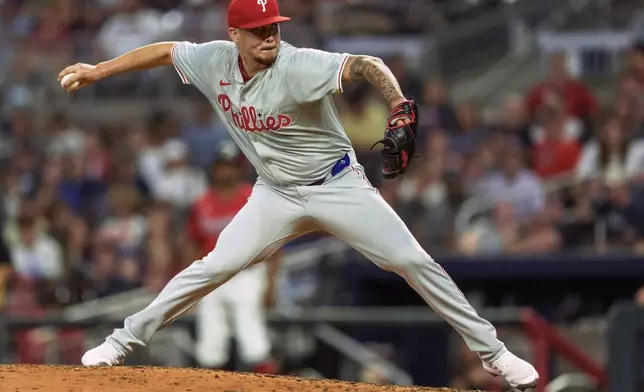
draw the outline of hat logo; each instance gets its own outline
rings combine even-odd
[[[267,0],[257,0],[257,4],[262,6],[262,12],[266,12],[266,8]]]

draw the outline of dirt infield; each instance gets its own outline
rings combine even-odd
[[[281,392],[392,392],[466,392],[450,389],[433,389],[417,387],[400,387],[342,382],[329,380],[310,380],[292,377],[272,376],[181,368],[129,367],[97,368],[90,369],[76,366],[1,365],[0,370],[0,392],[131,392],[139,391],[152,392]]]

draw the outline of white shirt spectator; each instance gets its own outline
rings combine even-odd
[[[147,232],[147,218],[137,214],[124,217],[111,217],[106,219],[101,225],[98,232],[100,238],[115,242],[120,246],[128,248],[137,248],[142,244]]]
[[[144,182],[151,190],[154,194],[155,190],[154,187],[161,182],[161,180],[164,175],[164,152],[163,145],[146,148],[139,156],[138,163],[138,169]]]
[[[152,187],[153,192],[157,199],[166,201],[179,208],[184,208],[189,206],[195,202],[197,198],[203,194],[207,188],[207,180],[205,174],[201,171],[190,167],[187,163],[188,148],[185,142],[178,140],[173,140],[166,143],[164,149],[165,172],[163,176],[159,178],[159,182]]]
[[[577,165],[576,172],[578,178],[583,179],[588,179],[600,177],[609,182],[620,182],[632,177],[640,172],[644,171],[644,140],[632,141],[626,152],[626,157],[623,159],[617,156],[610,156],[607,165],[603,172],[599,166],[600,150],[598,141],[592,141],[587,144],[583,150],[581,157]]]
[[[61,277],[63,273],[63,268],[62,251],[60,246],[53,238],[46,234],[42,233],[37,236],[36,240],[31,247],[23,243],[16,243],[11,246],[11,254],[13,266],[17,273],[21,275],[36,278],[56,279]]]
[[[51,156],[61,156],[76,155],[81,153],[85,146],[85,135],[80,129],[72,127],[62,131],[50,139],[47,146],[46,145],[47,153]]]
[[[179,208],[184,208],[189,206],[195,202],[207,189],[207,181],[205,176],[201,171],[188,167],[171,171],[165,175],[156,189],[156,197],[160,200],[166,201]]]
[[[164,32],[161,21],[162,16],[159,12],[149,9],[141,9],[134,12],[118,13],[105,22],[98,35],[98,41],[101,48],[107,57],[117,57],[129,51],[155,42],[161,37]]]
[[[420,201],[425,208],[430,209],[441,206],[447,199],[448,193],[446,184],[443,182],[437,182],[428,184],[418,191],[418,178],[411,178],[409,179],[403,179],[403,180],[397,190],[397,195],[400,200],[404,202],[408,202],[416,198]]]
[[[535,174],[528,170],[520,170],[516,175],[511,178],[500,172],[493,173],[482,179],[476,187],[476,194],[496,203],[504,201],[511,202],[515,208],[516,216],[521,219],[529,217],[543,210],[546,198],[545,192],[539,179]]]

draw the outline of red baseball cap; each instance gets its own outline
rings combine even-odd
[[[275,23],[284,22],[291,19],[280,15],[279,8],[276,0],[232,0],[228,7],[227,18],[229,27],[235,27],[251,29]]]

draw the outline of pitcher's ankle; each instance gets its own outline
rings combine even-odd
[[[501,357],[504,353],[508,351],[504,344],[501,348],[492,354],[488,353],[479,353],[479,355],[480,359],[484,362],[490,363],[496,360]]]
[[[120,354],[124,356],[126,356],[130,354],[132,350],[131,349],[129,350],[125,348],[120,342],[111,335],[109,335],[106,339],[107,342]]]

